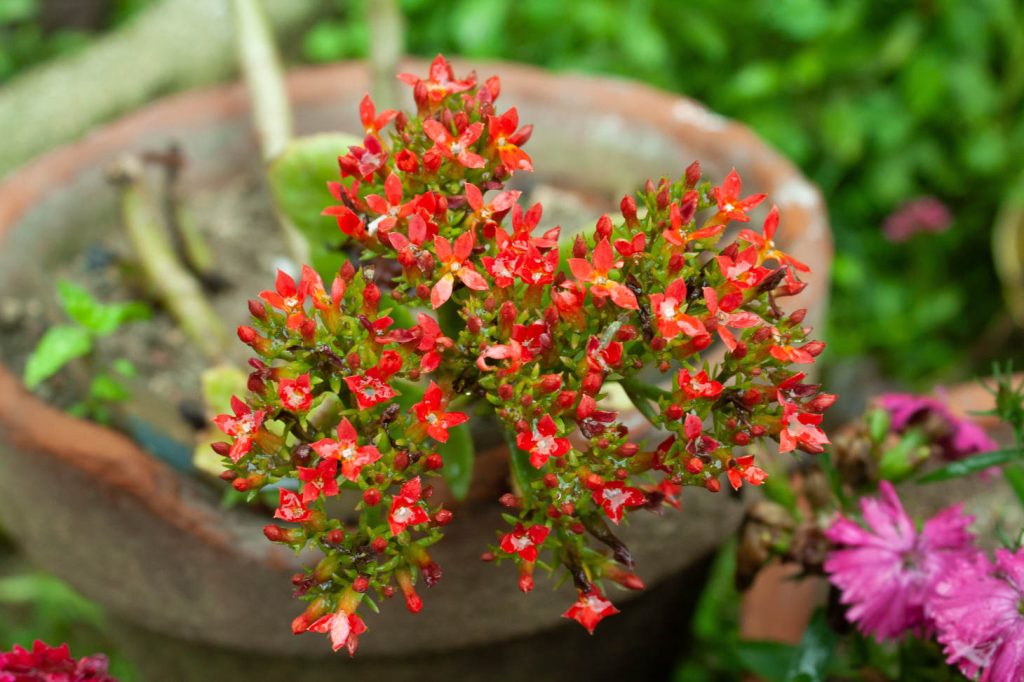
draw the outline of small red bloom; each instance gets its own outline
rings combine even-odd
[[[591,587],[590,592],[579,591],[579,600],[564,613],[563,617],[575,620],[584,627],[592,634],[598,623],[606,617],[619,613],[618,609],[599,592],[596,587]]]
[[[769,348],[769,352],[775,359],[788,364],[810,364],[815,361],[814,356],[805,349],[786,344],[774,344]]]
[[[474,73],[464,80],[456,80],[451,64],[439,53],[430,65],[428,79],[422,79],[412,74],[404,73],[398,75],[399,80],[414,87],[414,91],[422,88],[430,102],[437,103],[444,99],[448,95],[468,90],[475,86],[476,80]]]
[[[704,227],[698,230],[687,231],[687,227],[693,219],[696,211],[698,200],[698,194],[694,191],[689,191],[684,197],[681,203],[672,203],[669,209],[670,227],[662,233],[665,240],[678,247],[686,247],[689,242],[713,237],[722,233],[725,228],[725,223],[711,221]]]
[[[715,199],[718,207],[718,214],[713,218],[725,222],[732,220],[739,222],[749,222],[749,217],[745,214],[764,200],[766,194],[757,194],[741,199],[740,194],[742,184],[739,174],[733,168],[725,179],[721,186],[712,188],[712,195]]]
[[[784,453],[799,448],[809,453],[819,453],[823,451],[823,445],[830,442],[825,434],[819,427],[823,419],[823,414],[801,412],[798,406],[792,403],[784,402],[781,393],[778,397],[779,402],[783,407],[783,414],[781,419],[780,444],[779,452]]]
[[[337,427],[337,439],[324,438],[312,444],[312,448],[322,457],[334,461],[340,461],[342,466],[342,476],[351,481],[357,481],[362,468],[381,459],[381,452],[373,445],[358,446],[358,436],[355,429],[347,418],[342,418]]]
[[[753,465],[754,455],[745,455],[737,458],[731,461],[728,468],[727,475],[729,481],[734,490],[738,490],[742,485],[743,481],[755,486],[761,485],[767,477],[767,473],[763,470]]]
[[[552,457],[560,457],[564,455],[572,448],[568,439],[556,437],[558,429],[556,424],[550,415],[545,414],[539,421],[532,431],[520,432],[517,436],[517,446],[530,454],[530,463],[537,468],[541,468]]]
[[[283,271],[278,269],[275,285],[276,291],[264,291],[259,294],[260,298],[275,308],[283,311],[287,314],[286,325],[289,329],[297,329],[306,319],[303,306],[305,296],[299,290],[293,278]]]
[[[322,494],[328,497],[335,496],[340,492],[337,480],[337,459],[323,459],[315,468],[297,467],[298,477],[304,484],[302,488],[302,503],[306,505],[315,500]]]
[[[724,255],[718,255],[716,259],[722,274],[730,284],[739,289],[748,289],[756,286],[763,281],[770,271],[758,265],[757,251],[752,246],[743,251],[734,259]]]
[[[735,312],[727,312],[720,306],[716,289],[706,286],[703,291],[709,313],[716,322],[717,330],[722,341],[731,352],[737,345],[735,338],[728,327],[739,329],[753,327],[763,323],[762,319],[754,313],[746,311]]]
[[[372,235],[378,232],[383,235],[391,231],[400,220],[407,217],[415,209],[415,200],[402,204],[403,190],[400,178],[392,171],[384,182],[385,197],[374,194],[366,196],[365,201],[370,210],[379,216],[367,225],[367,232]]]
[[[275,512],[274,517],[281,520],[299,523],[311,519],[312,513],[304,504],[299,495],[292,491],[283,488],[279,490],[279,506]]]
[[[341,609],[334,613],[326,615],[315,621],[309,626],[308,631],[330,635],[333,650],[337,651],[344,647],[348,650],[350,656],[354,655],[358,645],[358,637],[367,629],[363,620],[357,614],[349,614]]]
[[[623,261],[615,261],[611,245],[605,237],[596,244],[592,257],[593,263],[580,258],[569,258],[568,263],[573,274],[580,282],[589,282],[592,295],[601,298],[610,296],[613,302],[620,307],[634,310],[639,308],[635,295],[629,288],[609,278],[610,271],[622,267]]]
[[[375,106],[368,93],[360,102],[359,108],[360,118],[366,134],[375,136],[379,135],[380,130],[396,117],[398,112],[394,110],[386,110],[377,115]]]
[[[543,544],[550,531],[547,526],[536,524],[527,528],[521,523],[517,523],[512,531],[501,538],[500,548],[509,554],[517,555],[526,562],[536,562],[539,547]]]
[[[72,658],[67,643],[57,647],[52,647],[37,639],[30,650],[14,644],[12,651],[5,653],[0,652],[0,681],[7,682],[117,682],[108,673],[108,659],[102,654],[85,657],[77,661]]]
[[[613,341],[604,346],[599,336],[591,336],[586,346],[586,359],[589,371],[604,374],[617,368],[622,364],[623,346],[619,341]]]
[[[468,288],[479,291],[486,290],[488,286],[485,280],[468,261],[471,255],[474,243],[473,232],[465,232],[457,238],[453,249],[451,244],[446,238],[438,236],[434,239],[436,256],[443,266],[443,274],[431,290],[431,305],[436,310],[450,298],[452,291],[455,277],[459,278]]]
[[[413,526],[429,522],[429,516],[419,503],[422,491],[422,486],[420,478],[416,477],[403,484],[398,494],[394,496],[389,514],[389,525],[393,536],[397,536],[409,526]]]
[[[235,415],[221,415],[214,417],[213,422],[226,434],[233,437],[234,441],[228,455],[232,461],[236,463],[251,450],[254,440],[254,436],[261,426],[265,416],[265,410],[252,411],[248,405],[233,395],[230,403]]]
[[[448,430],[468,420],[468,415],[460,412],[446,413],[444,409],[442,389],[431,380],[422,401],[413,405],[412,409],[427,435],[441,443],[447,442],[449,435]]]
[[[766,218],[761,235],[749,229],[742,229],[737,237],[748,242],[756,247],[762,259],[769,259],[773,258],[783,265],[788,265],[803,272],[810,272],[810,268],[805,264],[781,251],[775,245],[773,239],[779,223],[779,212],[777,206],[773,205]]]
[[[294,413],[304,412],[308,410],[312,402],[310,375],[306,372],[295,379],[285,378],[281,379],[278,386],[278,394],[284,408]]]
[[[361,179],[368,178],[378,171],[384,168],[389,156],[382,146],[377,136],[372,134],[366,136],[362,146],[349,146],[349,154],[339,157],[338,162],[343,177],[353,177]]]
[[[665,338],[670,340],[681,333],[690,338],[707,335],[707,331],[699,319],[685,313],[687,306],[687,290],[685,280],[680,278],[670,283],[664,294],[654,293],[649,296],[652,310],[657,321],[659,331]]]
[[[448,159],[454,160],[464,167],[472,169],[483,168],[486,164],[485,159],[471,150],[483,131],[483,123],[479,122],[471,124],[455,138],[441,122],[432,119],[428,119],[423,122],[423,129],[426,134],[435,144],[434,149],[443,156]]]
[[[723,385],[718,381],[710,380],[707,373],[704,369],[692,377],[687,369],[682,369],[677,377],[677,381],[679,388],[683,390],[689,400],[704,399],[714,399],[722,393],[723,389]]]
[[[532,159],[518,145],[525,143],[523,130],[517,133],[518,123],[518,111],[513,107],[499,117],[490,116],[488,125],[490,141],[490,145],[496,149],[502,162],[509,171],[513,172],[518,170],[532,172]]]
[[[587,487],[591,489],[592,497],[595,503],[602,507],[609,519],[616,524],[620,524],[626,507],[636,507],[644,505],[648,499],[641,490],[628,486],[622,481],[606,482],[593,475],[587,482]]]
[[[350,376],[345,378],[345,382],[356,398],[360,409],[366,409],[394,398],[397,394],[386,381],[401,368],[401,358],[393,351],[385,351],[376,367],[371,368],[363,375]]]

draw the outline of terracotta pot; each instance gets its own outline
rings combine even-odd
[[[288,577],[295,567],[294,558],[265,542],[259,530],[265,519],[241,510],[222,511],[211,492],[150,456],[124,435],[66,415],[27,393],[14,373],[0,366],[0,520],[33,559],[112,613],[125,646],[150,680],[212,679],[337,679],[339,674],[385,674],[381,679],[436,679],[454,674],[504,679],[530,672],[539,679],[560,679],[565,669],[599,678],[664,671],[685,641],[681,633],[701,585],[704,561],[738,522],[739,507],[729,496],[688,489],[682,514],[640,515],[624,533],[650,589],[644,596],[613,595],[624,613],[605,622],[594,639],[558,616],[573,596],[566,589],[549,599],[543,579],[533,595],[520,595],[509,569],[482,565],[477,557],[501,525],[493,502],[459,514],[435,556],[446,572],[441,584],[425,595],[425,613],[412,618],[399,603],[366,618],[370,627],[355,661],[331,655],[322,637],[292,637],[287,624],[301,608],[291,599]],[[530,148],[540,178],[581,188],[609,205],[648,176],[678,175],[691,160],[700,159],[710,177],[722,178],[733,165],[741,171],[747,192],[767,191],[783,212],[779,243],[816,269],[802,301],[820,321],[826,299],[831,240],[819,192],[791,165],[747,129],[710,112],[693,101],[625,81],[550,74],[518,65],[482,64],[477,71],[502,75],[504,103],[518,105],[522,119],[536,125]],[[149,148],[171,137],[181,141],[191,162],[187,183],[213,188],[257,157],[243,88],[233,85],[167,98],[30,163],[0,186],[0,285],[6,290],[53,291],[46,271],[88,237],[114,225],[114,198],[103,183],[103,168],[122,151]],[[368,87],[367,69],[357,62],[295,72],[288,80],[301,132],[358,128],[357,102]],[[424,72],[425,62],[405,64],[405,70]]]
[[[816,608],[826,601],[829,585],[824,578],[793,580],[799,572],[798,566],[772,564],[763,569],[744,598],[741,622],[741,634],[748,639],[798,643]],[[999,524],[1006,528],[1019,527],[1024,520],[1021,509],[1012,492],[1003,480],[973,476],[968,478],[919,486],[908,484],[900,488],[901,499],[910,514],[918,518],[929,515],[956,502],[963,502],[965,511],[975,517],[975,529],[982,538]],[[972,416],[995,440],[1006,446],[1012,445],[1012,433],[1004,423],[991,416],[979,417],[973,416],[994,409],[994,397],[978,381],[971,381],[952,386],[940,393],[952,411],[962,417]],[[1024,381],[1024,372],[1014,376],[1014,386]]]

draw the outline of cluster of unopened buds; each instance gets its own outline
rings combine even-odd
[[[820,452],[827,438],[818,426],[835,397],[819,392],[794,365],[810,365],[824,344],[806,340],[802,309],[786,315],[775,301],[801,292],[804,265],[778,250],[773,241],[780,214],[772,207],[761,230],[744,229],[723,243],[730,222],[745,223],[764,195],[742,197],[740,176],[733,170],[719,187],[703,182],[696,162],[677,180],[649,181],[639,194],[621,199],[621,222],[603,215],[593,229],[559,244],[559,227],[536,235],[542,208],[520,206],[520,193],[504,186],[513,174],[532,171],[532,160],[523,149],[532,128],[520,127],[516,108],[498,112],[499,80],[457,79],[447,61],[438,56],[425,79],[401,75],[412,87],[418,113],[378,112],[367,96],[360,107],[366,140],[339,158],[341,181],[328,186],[337,203],[326,208],[364,263],[346,265],[329,280],[305,266],[299,282],[280,272],[275,287],[250,303],[252,325],[239,328],[239,337],[255,350],[247,397],[215,421],[231,439],[213,446],[226,460],[225,479],[244,492],[279,486],[278,524],[265,527],[268,539],[297,549],[316,547],[324,558],[294,579],[296,594],[310,603],[292,629],[328,633],[335,649],[354,651],[365,626],[356,609],[401,591],[411,612],[423,608],[415,583],[435,584],[442,572],[428,552],[453,514],[431,504],[434,477],[445,475],[444,443],[470,414],[498,420],[510,447],[511,491],[501,497],[510,523],[483,557],[514,560],[521,590],[531,591],[535,566],[567,569],[579,598],[564,614],[590,629],[616,610],[602,590],[602,581],[641,589],[629,551],[612,530],[630,511],[676,506],[682,486],[700,486],[710,491],[763,483],[766,473],[754,463],[753,445],[774,438],[782,451]],[[653,427],[633,435],[605,399],[611,391],[624,392]],[[656,447],[646,447],[644,437],[658,432]]]

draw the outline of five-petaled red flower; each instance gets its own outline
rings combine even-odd
[[[309,409],[312,402],[311,384],[310,375],[306,372],[295,379],[285,378],[281,379],[278,386],[278,394],[284,408],[294,413],[303,412]]]
[[[360,118],[366,134],[375,136],[379,135],[380,130],[396,117],[398,113],[396,110],[386,110],[377,115],[376,108],[368,93],[361,100],[359,107]]]
[[[547,526],[536,524],[527,528],[521,523],[517,523],[512,531],[501,538],[500,547],[503,551],[511,555],[517,555],[525,561],[532,562],[536,560],[538,555],[538,550],[548,536],[550,530]]]
[[[385,197],[374,194],[366,196],[365,201],[370,210],[379,215],[377,218],[371,221],[367,227],[367,232],[372,235],[379,232],[382,236],[388,234],[402,218],[406,218],[415,209],[415,201],[402,204],[403,194],[402,182],[396,173],[390,173],[384,183]]]
[[[648,499],[641,490],[628,486],[622,481],[605,482],[593,474],[587,481],[587,487],[590,488],[593,500],[603,509],[610,520],[616,524],[620,524],[626,507],[636,507],[644,505]]]
[[[557,437],[558,427],[550,415],[545,414],[532,430],[517,433],[517,447],[529,453],[530,463],[537,468],[542,468],[551,456],[557,458],[563,456],[572,448],[568,439]]]
[[[360,409],[367,409],[376,405],[394,398],[397,394],[387,382],[389,378],[401,369],[402,359],[395,351],[385,351],[382,356],[377,366],[369,369],[365,374],[346,377],[345,382],[356,398]]]
[[[657,321],[658,329],[662,336],[669,340],[681,333],[690,338],[707,335],[707,331],[699,319],[685,313],[687,306],[687,287],[684,279],[680,278],[671,282],[664,293],[654,293],[650,295],[651,308]]]
[[[423,122],[423,130],[435,144],[434,149],[444,157],[456,161],[465,168],[475,169],[482,168],[486,165],[485,159],[471,150],[483,131],[483,123],[477,122],[468,126],[455,137],[447,127],[438,121],[432,119],[428,119]]]
[[[731,351],[737,347],[737,341],[729,328],[742,329],[757,326],[764,321],[754,313],[748,311],[730,312],[735,309],[735,302],[729,312],[720,305],[718,295],[715,289],[710,287],[704,287],[705,302],[711,317],[715,320],[718,333],[725,346]]]
[[[337,427],[337,439],[325,438],[313,443],[311,447],[323,458],[341,462],[343,476],[350,481],[357,481],[362,468],[377,461],[381,458],[381,453],[374,445],[358,446],[358,436],[356,430],[347,418],[342,418]]]
[[[784,453],[799,448],[809,453],[819,453],[823,451],[823,445],[830,442],[825,434],[819,427],[824,415],[800,411],[797,405],[784,401],[780,393],[778,398],[783,407],[783,412],[781,420],[780,443],[779,453]]]
[[[810,268],[805,264],[778,249],[773,240],[779,224],[779,209],[773,205],[765,220],[762,235],[748,229],[741,230],[738,237],[752,244],[758,251],[762,259],[768,259],[773,258],[783,265],[788,265],[803,272],[810,272]]]
[[[610,297],[615,304],[626,309],[639,309],[635,294],[626,286],[613,280],[609,276],[611,271],[622,267],[623,261],[616,261],[610,242],[607,238],[603,238],[595,246],[592,258],[592,263],[580,258],[569,258],[568,263],[573,274],[580,282],[587,282],[591,284],[590,291],[596,298]]]
[[[474,241],[473,232],[465,232],[457,238],[453,248],[448,239],[437,235],[434,240],[436,255],[443,267],[443,274],[433,287],[430,295],[432,307],[436,310],[450,298],[454,283],[454,278],[458,277],[468,288],[479,291],[486,290],[488,286],[485,280],[468,261],[473,249]]]
[[[318,498],[322,494],[328,497],[335,496],[340,492],[337,480],[337,459],[324,459],[315,467],[297,467],[298,477],[303,484],[301,497],[303,504],[307,505]]]
[[[563,615],[563,617],[576,620],[592,635],[598,623],[606,617],[619,613],[619,610],[598,591],[596,587],[591,587],[589,591],[579,591],[579,599]]]
[[[306,319],[303,305],[305,296],[299,289],[293,278],[283,271],[278,269],[275,285],[276,291],[264,291],[259,294],[260,298],[276,308],[286,313],[286,326],[290,329],[297,329]]]
[[[713,399],[720,395],[723,390],[723,386],[720,382],[710,379],[706,371],[702,370],[692,377],[688,370],[682,369],[677,377],[677,381],[679,388],[683,390],[689,400],[704,399]]]
[[[519,122],[517,109],[513,107],[499,117],[489,116],[489,131],[490,145],[496,149],[502,162],[508,170],[513,172],[518,170],[532,172],[532,161],[528,154],[519,147],[529,136],[529,127],[517,132]]]
[[[265,416],[265,410],[252,411],[248,405],[233,395],[230,404],[235,415],[218,415],[212,420],[225,434],[235,438],[228,455],[231,460],[236,463],[251,450],[254,440],[254,436],[261,426]]]
[[[279,505],[274,515],[275,518],[289,522],[294,522],[298,523],[311,519],[312,513],[305,505],[301,497],[293,491],[282,488],[279,491]]]
[[[437,384],[431,381],[423,397],[422,401],[413,405],[412,409],[427,435],[439,442],[443,443],[447,442],[449,435],[448,430],[468,420],[468,414],[457,412],[448,413],[444,411],[443,392]]]
[[[745,455],[730,461],[727,472],[727,476],[730,483],[734,490],[739,490],[744,481],[752,485],[757,486],[761,485],[767,477],[767,473],[758,467],[753,465],[754,455]]]
[[[394,496],[389,514],[389,524],[392,535],[396,536],[403,532],[407,527],[426,523],[430,520],[426,510],[422,508],[419,502],[421,497],[422,489],[421,479],[416,477],[403,484],[398,494]]]
[[[744,198],[740,198],[742,183],[739,175],[736,170],[732,169],[723,182],[721,186],[712,188],[712,195],[716,201],[718,209],[718,213],[713,220],[726,222],[732,220],[739,222],[749,222],[747,212],[765,200],[766,194],[757,194]]]
[[[476,83],[476,77],[472,74],[465,80],[456,80],[451,64],[439,53],[430,65],[427,79],[422,79],[413,74],[403,73],[398,75],[399,80],[414,87],[414,92],[422,87],[428,99],[432,102],[437,103],[444,99],[447,95],[465,91],[471,89]]]

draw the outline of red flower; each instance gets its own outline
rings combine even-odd
[[[712,188],[711,192],[716,201],[718,208],[718,213],[712,220],[724,222],[731,220],[739,222],[749,222],[749,217],[745,214],[764,200],[766,194],[757,194],[741,199],[740,194],[742,184],[739,174],[733,168],[725,179],[721,186]]]
[[[568,262],[573,274],[579,281],[591,283],[590,291],[596,297],[601,298],[610,296],[613,302],[620,307],[634,310],[639,308],[635,295],[629,288],[624,285],[609,279],[610,271],[622,267],[622,261],[615,261],[611,245],[607,238],[603,238],[594,248],[592,264],[584,259],[570,258]]]
[[[385,197],[374,194],[366,196],[365,200],[370,210],[379,215],[367,227],[367,232],[372,235],[378,232],[385,235],[392,230],[400,219],[406,218],[414,210],[415,200],[402,204],[403,192],[402,183],[398,176],[392,172],[388,176],[384,183]]]
[[[329,633],[334,651],[338,651],[343,647],[347,648],[350,656],[354,655],[358,645],[358,637],[367,629],[363,620],[357,614],[348,614],[343,610],[339,610],[334,613],[321,617],[310,625],[307,630],[323,634]]]
[[[285,378],[281,379],[278,386],[278,394],[283,406],[292,413],[304,412],[308,410],[312,402],[310,375],[306,372],[295,379]]]
[[[304,484],[302,488],[302,503],[306,505],[320,497],[321,493],[329,497],[339,494],[339,488],[337,480],[337,459],[323,459],[315,468],[297,467],[298,477]]]
[[[274,517],[281,520],[299,523],[311,519],[312,513],[304,504],[299,495],[292,491],[283,488],[279,490],[279,506],[275,512]]]
[[[287,314],[286,325],[289,329],[296,329],[304,322],[306,318],[303,306],[305,297],[299,290],[293,278],[283,271],[278,269],[275,285],[276,291],[264,291],[260,293],[259,297],[275,308],[283,311]]]
[[[578,601],[574,604],[564,613],[563,617],[575,620],[584,627],[592,634],[598,623],[606,617],[619,613],[612,603],[603,597],[597,588],[591,587],[588,592],[580,591]]]
[[[389,155],[383,148],[379,139],[374,135],[367,135],[364,140],[363,146],[349,146],[349,154],[339,157],[338,162],[343,177],[354,177],[362,179],[368,178],[378,171],[384,168]]]
[[[468,90],[475,86],[476,82],[475,74],[471,74],[466,80],[456,80],[451,64],[439,53],[430,65],[428,79],[421,79],[413,74],[403,73],[398,76],[399,80],[414,87],[414,92],[420,88],[424,91],[428,100],[434,103],[440,102],[448,95]]]
[[[387,382],[389,378],[401,369],[402,361],[400,356],[394,351],[385,351],[382,356],[377,366],[370,369],[363,375],[346,377],[345,381],[349,388],[356,397],[359,408],[366,409],[394,398],[397,394]]]
[[[418,420],[428,436],[439,442],[446,443],[449,437],[448,429],[452,428],[468,420],[468,414],[458,412],[448,413],[444,412],[443,394],[439,386],[431,380],[428,388],[425,392],[422,401],[413,405],[412,408]]]
[[[813,413],[801,412],[798,406],[784,401],[780,393],[778,399],[783,408],[783,412],[781,420],[780,443],[779,453],[784,453],[799,448],[809,453],[819,453],[823,451],[823,445],[830,442],[825,434],[819,427],[823,419],[823,415]]]
[[[253,412],[249,406],[236,397],[232,395],[231,406],[235,415],[221,415],[214,417],[213,422],[227,435],[232,436],[234,440],[228,455],[235,464],[251,450],[254,440],[254,436],[261,426],[265,416],[265,410],[260,410]]]
[[[679,386],[685,393],[689,400],[704,399],[714,399],[722,393],[723,389],[723,385],[718,381],[710,380],[707,373],[704,369],[692,377],[688,370],[684,369],[677,375],[677,382]]]
[[[359,108],[360,118],[366,134],[375,136],[379,135],[379,131],[398,115],[396,110],[386,110],[377,115],[375,106],[368,93],[360,102]]]
[[[334,217],[341,232],[356,239],[363,239],[366,235],[366,229],[363,220],[353,211],[347,206],[342,204],[328,206],[322,210],[321,215]],[[342,202],[341,195],[340,184],[332,182],[329,186],[336,199]]]
[[[788,364],[810,364],[815,362],[814,356],[805,349],[786,344],[774,344],[769,348],[769,352],[775,359]]]
[[[545,414],[539,421],[533,430],[521,432],[517,435],[516,443],[519,448],[529,453],[530,463],[536,468],[542,468],[550,457],[562,457],[572,448],[568,439],[556,437],[558,429],[556,424],[550,415]]]
[[[436,256],[443,266],[443,273],[441,277],[435,284],[431,292],[431,305],[436,310],[450,298],[456,276],[470,289],[481,291],[488,288],[486,281],[474,268],[472,264],[467,262],[473,250],[474,241],[473,232],[465,232],[456,239],[454,249],[446,238],[438,236],[434,239]]]
[[[728,479],[734,490],[739,490],[744,480],[755,487],[761,485],[767,477],[767,473],[763,470],[753,465],[754,457],[753,455],[742,456],[730,461],[727,473]]]
[[[773,258],[783,265],[788,265],[803,272],[811,272],[808,266],[776,248],[773,239],[779,223],[779,212],[777,206],[773,205],[764,222],[763,231],[760,235],[749,229],[742,229],[737,237],[748,242],[756,247],[763,260]]]
[[[419,505],[422,489],[420,477],[416,477],[404,483],[398,494],[393,497],[392,503],[389,515],[389,525],[393,536],[397,536],[409,526],[414,526],[429,522],[429,514]]]
[[[720,443],[712,437],[703,435],[703,424],[701,418],[692,413],[686,415],[684,422],[684,433],[687,439],[686,452],[694,456],[711,452],[720,447]]]
[[[669,208],[670,228],[663,232],[664,239],[675,246],[684,247],[690,242],[713,237],[722,233],[725,228],[725,223],[711,221],[704,227],[699,230],[687,231],[687,227],[691,222],[696,211],[698,200],[698,195],[694,190],[686,193],[681,203],[673,203]]]
[[[747,311],[742,311],[734,313],[725,311],[719,304],[718,296],[716,290],[710,287],[705,287],[703,291],[709,313],[716,322],[717,330],[722,341],[730,351],[736,349],[737,343],[729,328],[748,328],[763,323],[762,319],[755,314]]]
[[[500,548],[509,554],[518,556],[525,561],[533,562],[537,559],[539,547],[543,544],[550,531],[547,526],[536,524],[527,528],[517,522],[513,530],[502,537],[500,543]]]
[[[720,271],[730,284],[740,289],[748,289],[756,286],[763,281],[770,271],[758,265],[757,251],[751,247],[739,253],[735,259],[722,255],[716,257]]]
[[[451,134],[446,126],[438,121],[432,119],[428,119],[423,122],[423,129],[426,134],[435,144],[434,149],[447,159],[453,159],[466,168],[474,169],[483,168],[486,164],[485,159],[470,150],[483,131],[483,123],[479,122],[471,124],[456,137]]]
[[[484,203],[483,194],[480,189],[471,183],[465,183],[465,194],[467,203],[484,224],[500,221],[516,203],[521,195],[520,191],[509,191],[500,193],[488,203]],[[485,235],[489,233],[485,231]]]
[[[108,662],[106,657],[101,654],[85,657],[77,661],[72,658],[67,643],[57,647],[52,647],[37,639],[30,650],[14,644],[12,651],[8,653],[0,653],[0,679],[4,682],[117,682],[108,673]]]
[[[592,476],[587,481],[587,487],[591,489],[592,497],[595,503],[602,507],[609,519],[617,525],[621,522],[625,508],[641,506],[646,503],[647,497],[642,491],[628,486],[622,481],[605,482],[598,477]]]
[[[359,446],[357,432],[347,418],[342,418],[337,427],[337,439],[324,438],[312,444],[312,448],[323,458],[342,462],[342,476],[351,481],[357,481],[362,468],[381,459],[381,452],[373,445]]]
[[[671,339],[681,333],[691,338],[706,335],[707,331],[701,321],[696,318],[685,313],[687,306],[687,290],[685,280],[680,278],[670,283],[664,294],[654,293],[649,296],[652,310],[657,321],[659,332],[667,339]]]
[[[591,336],[586,346],[586,359],[589,371],[603,374],[613,370],[621,365],[623,350],[622,344],[617,341],[613,341],[604,346],[598,336]]]
[[[528,127],[517,132],[518,124],[518,111],[513,107],[499,117],[489,116],[489,129],[490,145],[496,149],[502,162],[511,173],[517,170],[532,172],[533,168],[531,158],[518,146],[524,143],[532,130]]]

